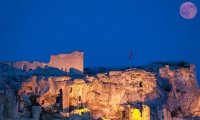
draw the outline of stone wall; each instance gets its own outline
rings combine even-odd
[[[75,74],[81,74],[83,73],[84,65],[83,61],[84,57],[83,52],[76,51],[68,54],[64,54],[52,55],[50,58],[50,59],[49,63],[37,62],[22,61],[12,62],[1,62],[1,63],[9,65],[14,67],[15,68],[26,71],[33,70],[34,70],[38,67],[43,68],[46,66],[57,68],[64,71],[69,72],[73,72]]]
[[[32,69],[33,70],[37,68],[38,67],[44,68],[46,66],[44,65],[48,65],[46,63],[38,62],[34,62],[22,61],[18,61],[20,62],[16,62],[13,64],[13,68],[14,66],[15,68],[23,70],[28,71]]]
[[[58,68],[64,71],[69,72],[71,68],[73,71],[73,69],[78,71],[83,72],[83,52],[80,52],[76,51],[74,52],[73,52],[69,54],[64,54],[52,55],[50,59],[49,66]]]
[[[0,64],[7,65],[17,69],[22,70],[28,71],[32,69],[33,70],[37,68],[38,67],[44,68],[46,64],[47,66],[47,63],[40,62],[36,62],[22,61],[17,61],[15,62],[0,62]],[[7,70],[8,70],[6,65],[5,67],[4,65],[4,69]]]

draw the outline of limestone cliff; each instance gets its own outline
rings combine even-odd
[[[150,112],[145,113],[145,115],[150,115],[151,119],[164,119],[168,120],[173,119],[181,119],[179,118],[189,119],[193,118],[194,119],[199,116],[200,118],[200,91],[197,85],[195,70],[195,65],[187,65],[183,66],[178,64],[173,65],[171,64],[168,65],[164,64],[152,64],[142,68],[135,68],[127,69],[116,71],[107,71],[93,75],[86,74],[81,78],[59,77],[49,77],[46,81],[42,80],[38,80],[34,77],[29,80],[29,82],[24,83],[21,88],[19,94],[28,94],[39,95],[38,100],[37,100],[43,108],[51,107],[51,109],[55,109],[61,112],[61,116],[72,116],[75,111],[81,108],[88,108],[93,119],[105,118],[110,119],[129,119],[126,114],[132,114],[130,107],[138,101],[143,103],[150,107]],[[130,109],[128,113],[125,110]],[[139,107],[141,111],[143,109]],[[133,108],[133,113],[135,110]]]
[[[191,66],[187,68],[171,69],[170,70],[169,66],[165,66],[165,67],[160,69],[160,76],[165,79],[168,80],[172,87],[171,91],[168,93],[166,101],[166,104],[171,112],[172,112],[172,116],[181,116],[179,117],[186,116],[200,116],[200,90],[197,83],[195,71],[195,66],[193,65],[189,65]]]

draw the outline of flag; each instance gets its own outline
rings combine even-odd
[[[132,58],[132,51],[130,51],[129,54],[128,58],[129,58],[130,61]]]

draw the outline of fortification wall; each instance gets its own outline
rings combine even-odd
[[[20,62],[15,62],[13,63],[13,67],[18,68],[16,69],[26,70],[27,71],[31,69],[36,69],[38,67],[44,68],[46,64],[47,66],[47,63],[38,62],[34,62],[22,61],[18,61]]]
[[[37,62],[20,61],[14,62],[3,62],[1,63],[6,64],[14,67],[15,68],[22,70],[29,71],[31,69],[36,69],[38,67],[44,68],[47,64],[50,67],[58,68],[59,69],[67,72],[71,72],[71,69],[74,74],[74,72],[78,74],[81,73],[82,75],[84,67],[83,64],[83,52],[76,51],[68,54],[64,54],[52,55],[50,58],[50,59],[49,63]]]
[[[83,72],[83,52],[80,52],[77,51],[73,52],[69,54],[64,54],[52,55],[50,59],[49,66],[54,67],[55,67],[64,71],[69,72],[71,68],[72,69],[76,70],[82,72]]]

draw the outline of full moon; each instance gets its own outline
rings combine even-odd
[[[197,12],[197,7],[195,6],[196,5],[190,2],[186,2],[184,3],[180,6],[180,10],[179,11],[181,16],[186,19],[192,19],[196,16]]]

